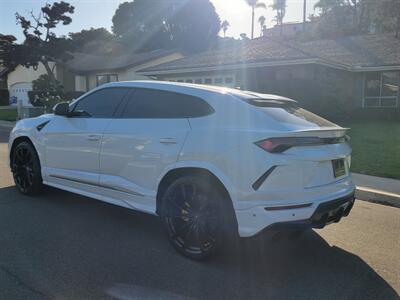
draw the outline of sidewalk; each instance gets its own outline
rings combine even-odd
[[[9,128],[10,130],[14,127],[16,122],[10,121],[8,121],[0,120],[0,126],[4,128],[5,126],[5,128]]]
[[[356,173],[352,173],[353,180],[357,187],[356,194],[356,198],[358,199],[395,206],[400,208],[400,180],[397,180],[388,178],[384,178],[366,175]]]

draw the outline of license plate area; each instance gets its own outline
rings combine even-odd
[[[335,159],[337,160],[332,160],[332,164],[333,172],[335,178],[343,176],[346,174],[345,164],[344,159]]]

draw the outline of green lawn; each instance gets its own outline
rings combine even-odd
[[[11,121],[16,121],[17,115],[17,109],[4,109],[0,108],[0,120]]]
[[[352,128],[348,133],[351,138],[351,145],[353,150],[352,157],[352,164],[351,168],[353,172],[384,177],[400,179],[400,122],[391,122],[362,121],[358,122],[339,124],[342,126]]]

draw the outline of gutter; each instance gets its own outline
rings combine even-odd
[[[138,71],[139,74],[148,76],[153,75],[167,75],[177,73],[185,73],[204,72],[215,71],[228,70],[232,70],[246,68],[253,68],[275,66],[286,66],[290,65],[311,64],[319,64],[324,65],[338,69],[345,70],[349,69],[344,65],[331,62],[324,61],[320,59],[316,58],[311,58],[309,59],[299,59],[287,61],[263,62],[244,63],[238,64],[225,65],[221,65],[202,67],[185,68],[177,69],[162,70],[148,71]]]
[[[308,59],[299,59],[286,61],[264,62],[259,62],[224,65],[218,65],[203,67],[182,68],[174,69],[163,70],[145,71],[147,70],[139,71],[136,73],[147,76],[158,75],[167,75],[179,73],[179,74],[184,73],[211,72],[218,71],[230,71],[238,69],[249,68],[271,67],[276,66],[285,66],[305,64],[317,64],[336,69],[343,70],[350,72],[364,72],[385,71],[389,71],[400,70],[400,65],[388,66],[367,67],[359,66],[351,66],[317,58],[312,58]]]

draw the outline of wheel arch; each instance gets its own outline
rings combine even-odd
[[[230,201],[233,210],[232,195],[229,190],[224,179],[221,180],[215,173],[206,168],[197,166],[183,166],[179,167],[169,170],[162,178],[158,186],[156,197],[156,213],[160,215],[160,211],[163,193],[164,193],[169,185],[176,179],[185,175],[189,175],[204,176],[211,179],[212,181],[216,183],[223,193],[225,193]]]
[[[16,146],[20,143],[22,142],[26,142],[32,145],[32,146],[35,150],[39,158],[39,162],[41,166],[40,158],[38,154],[38,152],[34,144],[31,139],[27,136],[17,136],[12,142],[11,147],[9,153],[9,164],[11,168],[12,166],[12,155]]]

